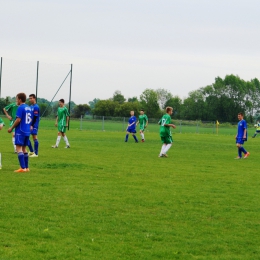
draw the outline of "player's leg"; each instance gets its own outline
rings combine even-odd
[[[26,171],[29,171],[29,157],[28,153],[26,149],[26,145],[24,145],[23,144],[22,149],[24,155],[24,159],[25,167]],[[28,140],[26,141],[25,139],[25,144],[28,143],[29,136],[24,138]]]
[[[31,155],[35,153],[34,152],[31,142],[29,137],[28,143],[28,147],[30,152],[29,154]]]
[[[15,143],[15,133],[13,129],[12,137],[12,141],[14,149],[14,153],[17,153],[17,151]]]
[[[37,136],[37,133],[38,131],[35,127],[32,132],[32,135],[34,143],[34,153],[28,156],[33,157],[38,157],[38,152],[39,144]]]
[[[61,133],[66,144],[66,147],[64,148],[70,148],[70,145],[67,137],[65,133],[66,132],[63,132]]]
[[[127,130],[125,138],[125,142],[128,142],[128,139],[130,132]]]
[[[241,145],[239,142],[239,140],[237,140],[236,144],[238,151],[238,156],[234,159],[241,159],[242,158],[242,154]]]
[[[53,148],[58,148],[61,138],[61,132],[59,131],[57,136],[56,143],[56,144],[51,147]]]
[[[140,129],[140,134],[142,142],[146,141],[145,140],[144,135],[144,130],[142,129]]]
[[[162,145],[160,153],[158,157],[163,157],[163,153],[165,148],[167,144],[164,142],[166,141],[164,137],[162,135],[161,138]]]
[[[136,130],[134,130],[131,132],[134,139],[137,144],[138,142],[138,140],[135,134],[136,134]]]
[[[20,135],[15,135],[15,140],[16,150],[18,155],[18,159],[20,166],[20,168],[19,169],[14,171],[15,172],[26,172],[25,162],[24,158],[23,147],[22,149],[24,142],[24,136]],[[28,140],[27,141],[28,143]]]

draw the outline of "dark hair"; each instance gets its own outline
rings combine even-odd
[[[241,112],[240,112],[237,114],[243,116],[245,115]]]
[[[26,102],[26,94],[24,93],[19,93],[15,96],[23,102],[23,103]]]
[[[63,103],[65,103],[64,99],[60,99],[59,101]]]
[[[35,99],[36,99],[36,95],[34,94],[30,94],[29,97],[31,97]]]
[[[142,111],[144,112],[144,109],[139,110]]]

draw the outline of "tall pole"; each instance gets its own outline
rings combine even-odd
[[[2,56],[1,58],[0,67],[1,65],[0,70],[0,99],[1,97],[1,87],[2,73]]]
[[[72,81],[72,74],[73,64],[71,64],[70,77],[70,85],[69,100],[69,115],[71,112],[71,95]],[[69,120],[68,127],[68,131],[69,129],[69,125],[70,121]]]
[[[39,61],[37,61],[37,67],[36,80],[36,94],[35,92],[36,98],[36,104],[37,102],[37,98],[38,94],[37,96],[38,90],[38,79],[39,65]]]

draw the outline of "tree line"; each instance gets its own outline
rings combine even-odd
[[[214,83],[190,92],[186,98],[182,99],[177,95],[174,95],[168,90],[161,88],[155,90],[151,89],[145,89],[139,97],[136,96],[126,99],[120,90],[115,91],[112,97],[105,100],[101,100],[97,98],[87,104],[76,104],[72,101],[70,104],[71,112],[71,116],[78,118],[87,114],[99,116],[124,117],[128,117],[130,110],[134,110],[136,114],[143,108],[148,117],[153,118],[159,118],[164,113],[164,109],[168,106],[173,107],[174,111],[172,118],[176,119],[191,120],[212,121],[233,122],[237,121],[237,112],[244,112],[246,119],[250,122],[260,118],[260,107],[259,103],[260,97],[260,81],[256,78],[246,81],[237,76],[231,74],[224,77],[216,77]],[[37,102],[40,108],[41,116],[55,116],[58,108],[58,101],[51,102],[43,98],[37,98]],[[15,102],[15,98],[7,97],[0,99],[0,109],[13,102]]]

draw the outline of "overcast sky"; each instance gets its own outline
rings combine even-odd
[[[36,0],[32,1],[14,0],[0,0],[0,55],[3,59],[2,87],[1,96],[13,96],[18,92],[23,91],[29,94],[35,92],[36,72],[36,61],[40,61],[39,72],[39,97],[51,99],[71,68],[69,64],[73,64],[72,100],[77,103],[87,103],[95,98],[104,99],[110,98],[116,90],[120,90],[126,98],[140,95],[146,88],[163,88],[182,98],[187,97],[189,92],[213,83],[216,76],[224,77],[228,74],[238,75],[245,80],[260,78],[259,64],[260,58],[260,0],[112,0],[76,0],[72,1],[60,0]],[[67,80],[57,98],[68,98],[69,81]]]

